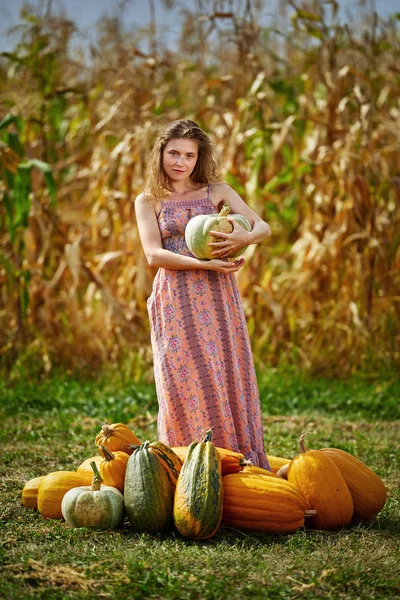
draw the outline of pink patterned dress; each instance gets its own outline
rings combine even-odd
[[[155,276],[152,293],[147,302],[150,321],[155,380],[159,406],[158,423],[158,439],[171,446],[188,445],[203,438],[207,429],[212,428],[214,445],[243,453],[255,465],[270,469],[265,452],[259,394],[248,332],[240,296],[234,275],[205,270],[177,270],[160,268]],[[199,200],[163,201],[157,215],[164,248],[183,255],[192,256],[185,242],[185,228],[190,218],[196,215],[217,213],[211,198],[209,185],[207,197]]]

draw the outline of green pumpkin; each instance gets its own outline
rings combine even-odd
[[[251,225],[247,218],[239,214],[230,214],[230,208],[228,204],[224,204],[222,210],[217,214],[198,215],[192,218],[188,223],[185,230],[185,237],[186,243],[190,251],[195,257],[206,260],[216,258],[212,254],[214,247],[207,245],[211,242],[217,242],[223,239],[209,233],[211,231],[219,231],[225,233],[231,233],[233,230],[233,225],[227,218],[228,215],[235,219],[245,230],[250,232],[252,229]],[[244,253],[247,247],[243,247],[238,251],[228,258],[235,258]]]
[[[179,475],[175,492],[173,517],[176,528],[183,536],[192,539],[207,539],[213,536],[219,528],[222,515],[222,485],[221,462],[217,451],[211,441],[211,432],[208,432],[204,442],[194,442],[189,446],[187,455]]]
[[[83,486],[72,488],[64,495],[61,505],[61,511],[63,516],[67,523],[73,527],[98,527],[106,529],[118,528],[122,525],[124,517],[124,503],[123,496],[117,488],[109,486],[101,485],[102,480],[100,474],[94,461],[91,464],[94,474],[92,486]]]
[[[173,501],[173,488],[169,481],[166,471],[157,457],[149,448],[149,442],[145,441],[130,457],[127,464],[125,476],[124,498],[126,513],[132,527],[135,531],[152,533],[166,530],[172,527]]]

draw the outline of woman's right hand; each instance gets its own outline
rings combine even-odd
[[[245,263],[245,258],[240,258],[236,260],[231,260],[227,261],[218,259],[212,259],[204,262],[204,268],[208,270],[212,270],[225,273],[232,273],[238,271]]]

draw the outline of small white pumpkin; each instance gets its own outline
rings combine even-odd
[[[231,233],[233,230],[233,225],[227,218],[228,214],[230,216],[247,231],[252,231],[251,225],[247,218],[239,214],[230,214],[230,208],[228,204],[224,204],[219,214],[215,214],[197,215],[190,220],[187,225],[185,231],[185,237],[186,243],[191,253],[198,258],[208,260],[216,257],[212,254],[214,247],[207,245],[211,242],[217,242],[223,239],[209,233],[211,231],[219,231],[225,233]],[[245,246],[228,258],[236,258],[245,252],[246,248]]]
[[[67,492],[63,498],[61,508],[62,514],[67,523],[73,527],[98,527],[108,529],[117,528],[122,525],[124,517],[124,501],[122,493],[116,488],[109,486],[101,485],[102,479],[95,462],[90,463],[94,473],[92,486],[84,486],[73,488]]]

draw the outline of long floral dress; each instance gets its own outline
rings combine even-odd
[[[253,464],[269,469],[268,459],[265,455],[259,394],[248,332],[240,296],[234,274],[227,274],[209,270],[179,270],[160,268],[155,276],[152,293],[147,302],[151,329],[155,381],[159,405],[158,424],[158,439],[171,446],[188,445],[203,438],[206,430],[212,428],[214,445],[243,453]],[[157,216],[164,248],[183,255],[192,256],[185,242],[185,228],[190,218],[199,214],[209,214],[218,212],[210,199],[210,185],[205,199],[161,202]]]

